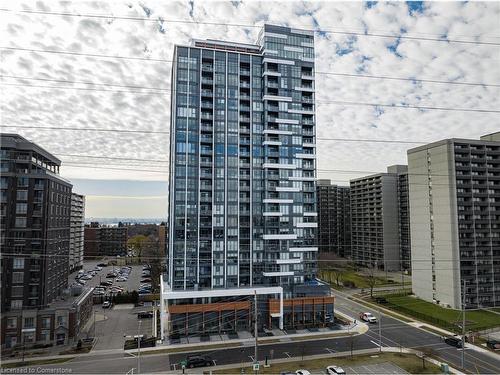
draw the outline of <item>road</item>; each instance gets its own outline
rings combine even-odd
[[[434,356],[456,368],[460,367],[462,351],[444,344],[440,337],[409,325],[391,317],[382,314],[381,329],[381,336],[379,337],[378,325],[372,325],[367,333],[353,338],[339,338],[301,342],[288,342],[260,345],[258,355],[260,360],[264,360],[265,356],[276,358],[296,357],[337,352],[347,352],[351,350],[351,342],[353,350],[377,348],[381,339],[381,346],[413,348],[425,348],[432,349]],[[131,369],[137,367],[137,358],[120,354],[108,354],[77,358],[67,363],[55,365],[36,366],[43,371],[48,368],[70,369],[73,374],[88,373],[125,373]],[[145,373],[161,372],[177,369],[181,360],[185,359],[188,354],[158,354],[141,357],[141,371]],[[500,355],[496,359],[490,355],[466,349],[466,370],[471,373],[492,374],[500,373]],[[253,346],[246,346],[240,348],[211,350],[201,353],[211,356],[217,365],[249,362],[253,360],[254,350]],[[336,303],[336,309],[351,316],[356,316],[362,311],[371,310],[360,306],[335,292],[337,296]],[[377,311],[371,311],[376,315]]]

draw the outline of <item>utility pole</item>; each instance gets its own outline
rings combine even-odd
[[[466,290],[465,292],[466,285],[466,281],[464,278],[463,283],[463,287],[462,308],[462,348],[461,365],[462,369],[464,369],[465,363],[465,296]]]
[[[142,335],[140,333],[140,329],[142,321],[140,320],[139,319],[138,326],[138,331],[137,335],[138,345],[138,357],[137,370],[137,374],[140,374],[140,352]]]
[[[382,346],[382,342],[381,325],[382,317],[380,308],[380,306],[378,310],[379,320],[379,352],[383,351],[381,350]]]
[[[254,326],[255,344],[254,359],[254,363],[257,364],[258,362],[258,326],[257,322],[258,316],[257,297],[257,294],[255,289],[254,294]],[[256,370],[255,373],[257,373]]]

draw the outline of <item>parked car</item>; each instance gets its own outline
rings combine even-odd
[[[80,280],[77,280],[77,284],[78,283],[81,285],[85,285],[86,283],[86,281],[82,279],[78,279]]]
[[[153,317],[153,312],[151,311],[142,311],[138,313],[138,319],[154,318]]]
[[[147,277],[146,278],[142,278],[141,280],[141,284],[142,283],[150,282],[149,283],[152,281],[151,278]]]
[[[95,289],[93,292],[93,295],[98,296],[100,296],[105,295],[105,291],[99,289]]]
[[[500,341],[496,340],[488,340],[487,343],[486,342],[488,348],[495,350],[500,350]]]
[[[329,366],[327,366],[326,371],[328,375],[345,374],[346,374],[345,370],[341,367],[333,365]]]
[[[212,366],[213,364],[213,360],[210,356],[202,355],[192,355],[187,357],[186,362],[186,366],[189,368]]]
[[[375,297],[375,302],[376,302],[380,304],[388,304],[388,302],[386,298],[382,297]]]
[[[360,314],[360,319],[364,321],[372,324],[377,323],[377,318],[372,314],[369,312],[365,312]]]
[[[300,370],[296,370],[295,373],[297,375],[311,375],[311,374],[308,370],[302,369],[298,369]]]
[[[459,348],[462,348],[462,342],[461,338],[457,337],[455,337],[449,336],[451,337],[446,337],[444,338],[444,342],[449,345]]]
[[[114,283],[111,281],[103,281],[99,284],[101,285],[106,286],[110,286]]]
[[[112,306],[112,305],[111,301],[104,301],[102,305],[102,308],[111,308]]]
[[[108,273],[106,276],[106,278],[114,278],[118,276],[114,273]]]
[[[97,266],[102,267],[107,267],[107,264],[105,263],[100,263],[98,264],[97,265]]]

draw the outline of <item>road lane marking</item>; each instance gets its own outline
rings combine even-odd
[[[378,347],[380,347],[382,346],[378,343],[372,340],[369,341]]]
[[[291,358],[291,354],[290,356],[289,352],[282,352],[289,358]]]
[[[252,360],[250,361],[254,362],[254,357],[252,356],[247,356]]]
[[[336,353],[335,352],[335,350],[329,348],[325,348],[325,350],[332,354]]]

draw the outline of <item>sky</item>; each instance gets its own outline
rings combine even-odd
[[[0,122],[2,132],[18,133],[62,159],[61,175],[74,183],[74,191],[87,195],[86,217],[166,218],[167,207],[171,61],[175,44],[189,44],[191,39],[220,39],[253,44],[263,22],[315,30],[317,148],[318,178],[328,178],[340,185],[348,185],[349,179],[385,170],[388,165],[406,163],[406,151],[418,143],[396,143],[387,141],[429,142],[447,138],[477,138],[481,135],[500,130],[499,113],[460,111],[456,109],[497,110],[500,106],[500,2],[427,2],[199,1],[170,2],[140,1],[108,2],[0,1],[1,73]],[[359,75],[410,78],[405,80],[365,78]],[[398,108],[393,106],[439,107],[453,110]],[[454,83],[423,82],[419,80],[449,81]],[[446,38],[446,42],[432,40]]]

